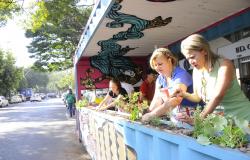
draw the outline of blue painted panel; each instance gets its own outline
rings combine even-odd
[[[190,153],[186,155],[190,155],[187,157],[191,157],[192,160],[219,160],[219,159],[212,155],[209,155],[205,153],[200,152],[193,150],[189,150]]]
[[[155,150],[157,151],[156,154],[160,156],[156,158],[160,159],[171,160],[175,159],[177,160],[179,159],[179,155],[178,153],[179,149],[179,145],[159,138],[158,141],[158,146],[155,146]],[[162,147],[159,147],[160,146]]]
[[[135,129],[134,129],[127,127],[124,126],[124,137],[126,144],[132,147],[133,148],[135,148],[136,144]]]
[[[168,160],[250,160],[250,155],[241,152],[235,149],[223,148],[215,145],[203,146],[197,143],[196,140],[190,137],[156,129],[149,126],[142,125],[138,123],[131,123],[127,121],[118,121],[119,125],[124,129],[123,137],[124,135],[124,142],[136,151],[138,160],[163,160],[161,159]]]
[[[136,150],[138,158],[139,159],[148,160],[152,160],[154,159],[154,155],[155,155],[153,151],[153,135],[142,133],[144,132],[137,131],[136,134],[136,149],[138,150]]]

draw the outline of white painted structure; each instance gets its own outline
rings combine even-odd
[[[222,47],[218,49],[218,54],[229,59],[231,59],[231,60],[245,57],[250,56],[250,37],[243,39],[235,43]]]

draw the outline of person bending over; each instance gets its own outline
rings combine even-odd
[[[250,102],[244,94],[241,89],[239,85],[236,77],[235,70],[233,63],[228,59],[222,58],[217,55],[213,53],[208,43],[205,38],[198,34],[193,34],[188,37],[181,42],[181,51],[185,57],[193,67],[194,93],[191,94],[180,88],[175,91],[174,96],[186,98],[190,100],[196,102],[203,101],[207,104],[200,115],[203,119],[209,114],[215,112],[221,112],[221,109],[224,109],[224,114],[229,115],[242,119],[250,121]],[[192,124],[194,120],[187,115],[182,113],[183,114],[178,114],[178,118],[182,121]]]
[[[150,59],[150,64],[151,68],[158,72],[159,76],[157,77],[154,97],[149,107],[149,113],[142,116],[142,121],[149,121],[151,118],[164,115],[170,112],[172,121],[177,123],[178,122],[175,117],[176,113],[188,110],[197,104],[192,103],[181,97],[171,97],[171,95],[175,90],[176,88],[180,88],[184,91],[188,90],[188,91],[192,92],[192,78],[190,74],[183,69],[177,66],[177,59],[173,55],[169,49],[163,48],[159,48],[154,51]]]
[[[121,98],[123,97],[121,96],[127,96],[127,93],[125,89],[121,87],[121,84],[119,80],[115,79],[111,79],[109,83],[109,87],[110,91],[107,94],[103,100],[99,105],[97,109],[100,110],[107,110],[105,109],[115,110],[115,102],[116,104],[115,100],[117,100]]]

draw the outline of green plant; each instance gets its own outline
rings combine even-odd
[[[150,119],[149,123],[154,126],[158,126],[161,125],[161,120],[160,122],[161,118],[157,117],[152,117],[154,118]]]
[[[82,99],[77,101],[76,103],[76,107],[77,109],[81,109],[82,107],[86,107],[89,103],[87,99],[85,98]]]
[[[219,145],[226,147],[234,148],[237,147],[243,147],[247,142],[247,140],[245,134],[242,129],[234,125],[233,121],[230,120],[228,125],[224,128],[223,133],[222,135],[218,137],[218,141]]]
[[[130,115],[129,119],[133,121],[138,120],[140,118],[139,113],[139,109],[136,107],[134,107],[131,112]]]
[[[234,148],[237,147],[241,147],[245,145],[247,143],[246,138],[246,134],[240,127],[236,125],[235,120],[235,119],[228,117],[224,117],[220,115],[213,114],[209,114],[205,119],[201,119],[200,116],[200,110],[197,110],[194,114],[194,128],[192,137],[197,138],[197,142],[203,145],[207,145],[211,144],[211,143],[220,145],[226,147]]]
[[[144,100],[145,101],[141,102],[139,100],[140,92],[135,92],[130,95],[131,96],[121,98],[117,100],[116,101],[116,108],[117,106],[119,110],[122,111],[129,113],[130,113],[130,120],[134,121],[140,119],[140,114],[142,114],[144,110],[148,108],[148,102]]]

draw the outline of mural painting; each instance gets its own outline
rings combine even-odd
[[[122,8],[121,4],[122,0],[117,0],[114,4],[109,12],[106,17],[112,19],[113,21],[106,24],[107,27],[111,28],[115,28],[122,27],[126,24],[132,25],[126,31],[122,31],[116,34],[111,38],[106,40],[102,40],[97,43],[102,48],[98,53],[98,55],[90,57],[90,62],[91,66],[98,69],[103,74],[108,77],[113,77],[124,81],[128,83],[133,84],[137,83],[141,78],[143,73],[142,68],[132,61],[130,57],[125,56],[129,51],[137,49],[129,46],[122,46],[117,42],[124,41],[130,39],[140,39],[145,35],[142,31],[153,28],[165,26],[172,21],[172,17],[168,17],[164,19],[160,16],[157,17],[152,20],[148,20],[142,19],[136,16],[122,13],[118,11]]]
[[[97,89],[108,88],[108,84],[109,80],[111,77],[108,75],[106,75],[101,72],[97,69],[93,67],[89,64],[89,58],[85,57],[86,58],[83,58],[77,66],[78,80],[78,93],[79,93],[78,97],[80,97],[81,90],[89,89],[90,90]],[[143,69],[143,66],[148,63],[148,58],[146,57],[132,57],[131,59],[133,63],[135,63],[137,66],[138,70],[136,70],[136,73],[127,71],[120,70],[125,75],[129,76],[134,82],[137,77],[136,75],[142,75],[142,72],[145,70],[145,66]],[[144,76],[140,77],[142,78]]]
[[[85,58],[83,59],[82,59],[77,67],[78,79],[77,81],[79,82],[78,85],[78,92],[80,95],[81,90],[88,89],[92,90],[93,89],[104,88],[108,88],[108,81],[107,76],[106,76],[103,74],[97,69],[90,66],[89,62],[89,58]]]
[[[137,154],[134,148],[131,147],[125,144],[124,139],[127,137],[124,137],[124,132],[121,127],[112,121],[107,118],[106,118],[101,115],[93,114],[93,112],[89,112],[86,110],[83,112],[81,112],[79,120],[80,120],[80,123],[81,137],[80,137],[85,147],[92,158],[92,159],[99,160],[136,160],[137,158]]]

